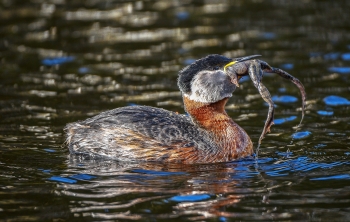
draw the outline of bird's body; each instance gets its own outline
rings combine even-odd
[[[84,121],[68,124],[66,128],[67,129],[69,148],[72,153],[98,155],[112,158],[123,161],[156,161],[169,162],[192,163],[225,162],[252,154],[252,143],[249,137],[242,128],[236,124],[224,113],[217,113],[214,106],[200,108],[195,111],[198,116],[197,123],[194,123],[189,116],[184,115],[158,108],[146,106],[130,106],[107,111]],[[212,127],[212,131],[207,129]],[[223,105],[219,103],[218,107]],[[202,123],[202,127],[198,126]]]
[[[248,68],[250,63],[244,64],[240,63],[256,57],[254,56],[232,59],[219,55],[210,55],[196,61],[179,72],[178,85],[183,96],[184,105],[188,116],[158,108],[143,106],[130,106],[107,111],[83,121],[68,124],[65,129],[67,136],[67,143],[71,153],[80,154],[86,154],[107,157],[122,161],[153,161],[187,163],[204,163],[225,162],[248,156],[253,154],[253,145],[247,133],[227,115],[224,108],[229,98],[238,85],[238,81],[243,75],[247,75],[248,70],[253,70],[254,75],[248,74],[257,79],[255,84],[259,85],[261,80],[260,71],[260,61],[252,59],[255,69]],[[268,130],[273,122],[273,111],[265,126]],[[226,67],[231,67],[236,64],[241,64],[231,71],[226,71]],[[264,91],[264,97],[269,98],[269,91]]]

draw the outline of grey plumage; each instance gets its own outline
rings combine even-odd
[[[192,146],[202,150],[206,153],[212,151],[214,147],[211,137],[207,132],[199,128],[192,121],[190,117],[162,109],[146,106],[130,106],[115,109],[104,112],[83,121],[68,124],[65,129],[68,136],[67,141],[71,153],[89,154],[93,154],[112,157],[118,159],[138,159],[137,157],[133,158],[133,154],[122,144],[117,145],[114,136],[118,135],[119,138],[123,138],[131,143],[133,142],[132,134],[130,134],[130,130],[145,136],[144,141],[138,141],[141,149],[149,149],[149,146],[169,146],[173,144],[180,144],[184,147]]]

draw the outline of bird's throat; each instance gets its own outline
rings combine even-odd
[[[226,113],[225,108],[225,106],[229,98],[225,98],[217,102],[213,103],[205,103],[194,101],[190,99],[186,96],[183,97],[185,108],[185,109],[192,118],[194,122],[204,129],[211,131],[215,130],[218,126],[219,128],[223,127],[219,125],[233,121]]]

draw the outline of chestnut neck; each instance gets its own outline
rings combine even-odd
[[[247,133],[227,115],[224,108],[228,100],[228,97],[214,103],[203,103],[194,101],[185,96],[183,96],[184,103],[186,111],[191,115],[193,121],[201,128],[205,130],[212,136],[213,142],[215,142],[217,146],[217,150],[210,150],[216,155],[215,158],[221,161],[227,161],[238,158],[250,155],[253,153],[253,148],[252,143]],[[209,154],[208,158],[211,158]]]
[[[185,96],[183,96],[184,106],[185,104],[185,109],[192,118],[194,122],[203,128],[212,131],[219,127],[221,128],[223,127],[218,125],[218,122],[223,123],[227,123],[232,124],[233,120],[227,115],[225,110],[225,106],[229,98],[225,98],[214,103],[205,103],[194,101]]]

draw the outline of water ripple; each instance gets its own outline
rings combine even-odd
[[[323,177],[318,177],[312,178],[309,180],[316,181],[321,181],[336,180],[348,180],[350,179],[350,175],[348,174],[341,174],[339,175],[334,175]]]
[[[66,178],[58,176],[53,176],[48,179],[49,180],[59,182],[72,184],[77,183],[77,180]]]

